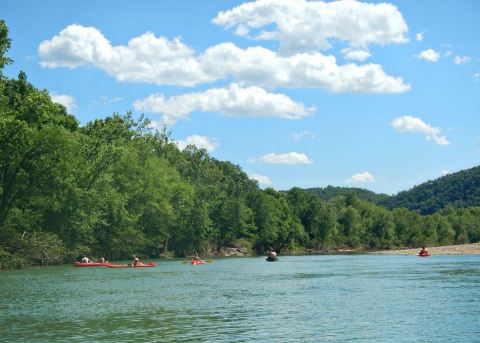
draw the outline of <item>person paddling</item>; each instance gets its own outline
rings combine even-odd
[[[267,252],[267,259],[270,261],[275,261],[277,258],[277,254],[273,249],[269,249]]]
[[[195,252],[194,257],[193,255],[192,260],[196,261],[200,261],[201,260],[197,252]]]
[[[422,248],[418,255],[422,256],[426,255],[430,255],[429,254],[428,250],[424,247],[422,247]]]
[[[105,256],[101,256],[99,260],[100,263],[105,263],[106,261],[104,257]]]
[[[136,255],[132,255],[132,258],[134,262],[133,261],[133,266],[137,266],[136,265],[141,263],[139,259]]]
[[[83,255],[81,262],[84,263],[92,263],[92,261],[85,255]]]

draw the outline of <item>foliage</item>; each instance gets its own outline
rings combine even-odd
[[[281,252],[309,250],[320,251],[343,248],[360,249],[385,249],[397,247],[475,242],[480,241],[480,207],[456,208],[478,203],[480,191],[480,167],[448,176],[397,196],[391,211],[376,204],[392,200],[388,196],[354,188],[292,189],[282,193],[270,188],[263,190],[237,165],[211,157],[205,150],[190,146],[180,151],[167,130],[152,131],[146,118],[115,113],[108,117],[92,121],[81,127],[63,106],[53,103],[47,91],[37,89],[27,81],[26,73],[20,72],[17,79],[0,78],[0,270],[71,261],[82,253],[111,259],[127,258],[134,253],[143,257],[182,256],[194,253],[213,254],[228,246],[262,253],[271,248]],[[4,23],[0,22],[0,68],[10,61],[4,55],[10,44]],[[424,213],[442,209],[428,216],[409,209],[425,209]]]
[[[339,196],[343,196],[349,193],[354,193],[359,199],[371,202],[378,204],[389,199],[389,196],[385,194],[378,194],[374,192],[365,189],[352,187],[338,187],[328,186],[324,188],[308,188],[303,190],[309,194],[317,196],[324,201],[328,201],[334,198]]]
[[[392,197],[382,200],[380,204],[390,209],[402,207],[412,210],[418,210],[423,214],[431,214],[440,210],[449,205],[460,208],[480,206],[480,165],[473,168],[446,175],[438,179],[421,184],[407,191],[403,191]]]

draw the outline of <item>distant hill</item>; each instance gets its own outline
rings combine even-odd
[[[401,192],[394,196],[383,199],[377,203],[390,209],[402,207],[412,210],[418,210],[423,214],[429,214],[437,211],[450,204],[457,208],[473,206],[480,206],[480,165],[473,168],[446,175],[435,180],[426,182],[414,187],[409,190]]]
[[[327,201],[335,197],[347,194],[353,192],[360,199],[371,202],[389,209],[401,208],[402,207],[411,210],[418,210],[423,214],[431,214],[449,205],[459,208],[474,206],[480,206],[480,165],[473,168],[446,175],[437,179],[425,182],[408,190],[400,192],[394,196],[390,196],[385,194],[379,194],[362,188],[346,187],[338,187],[328,186],[324,188],[308,188],[303,190],[307,193],[319,197],[323,200]]]
[[[348,187],[338,187],[328,186],[324,188],[308,188],[303,190],[309,194],[320,197],[323,200],[327,201],[335,197],[344,195],[348,193],[354,193],[359,199],[371,202],[378,204],[382,202],[386,202],[391,196],[384,194],[378,194],[374,192],[364,189],[360,188]]]

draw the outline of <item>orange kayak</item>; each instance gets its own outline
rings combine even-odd
[[[202,260],[196,260],[192,259],[191,264],[194,265],[198,265],[203,264],[206,262]]]

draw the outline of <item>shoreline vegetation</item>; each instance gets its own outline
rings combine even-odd
[[[110,260],[124,260],[138,254],[144,259],[155,259],[162,256],[183,257],[198,253],[202,256],[258,256],[271,249],[282,255],[333,254],[357,254],[403,247],[438,246],[480,242],[480,169],[448,177],[448,184],[441,183],[451,197],[440,197],[434,182],[429,182],[428,192],[396,204],[391,208],[381,206],[351,189],[341,192],[329,188],[327,200],[297,187],[284,191],[268,188],[263,189],[239,165],[211,157],[207,150],[191,145],[181,149],[166,127],[159,131],[151,128],[149,120],[142,115],[136,116],[129,112],[124,115],[117,113],[82,124],[63,106],[53,102],[48,91],[38,89],[28,81],[25,72],[20,71],[17,78],[7,78],[3,73],[3,67],[14,62],[4,55],[11,45],[6,24],[0,21],[0,270],[69,263],[83,255],[94,257],[104,256]],[[429,211],[422,213],[415,205],[427,198]]]

